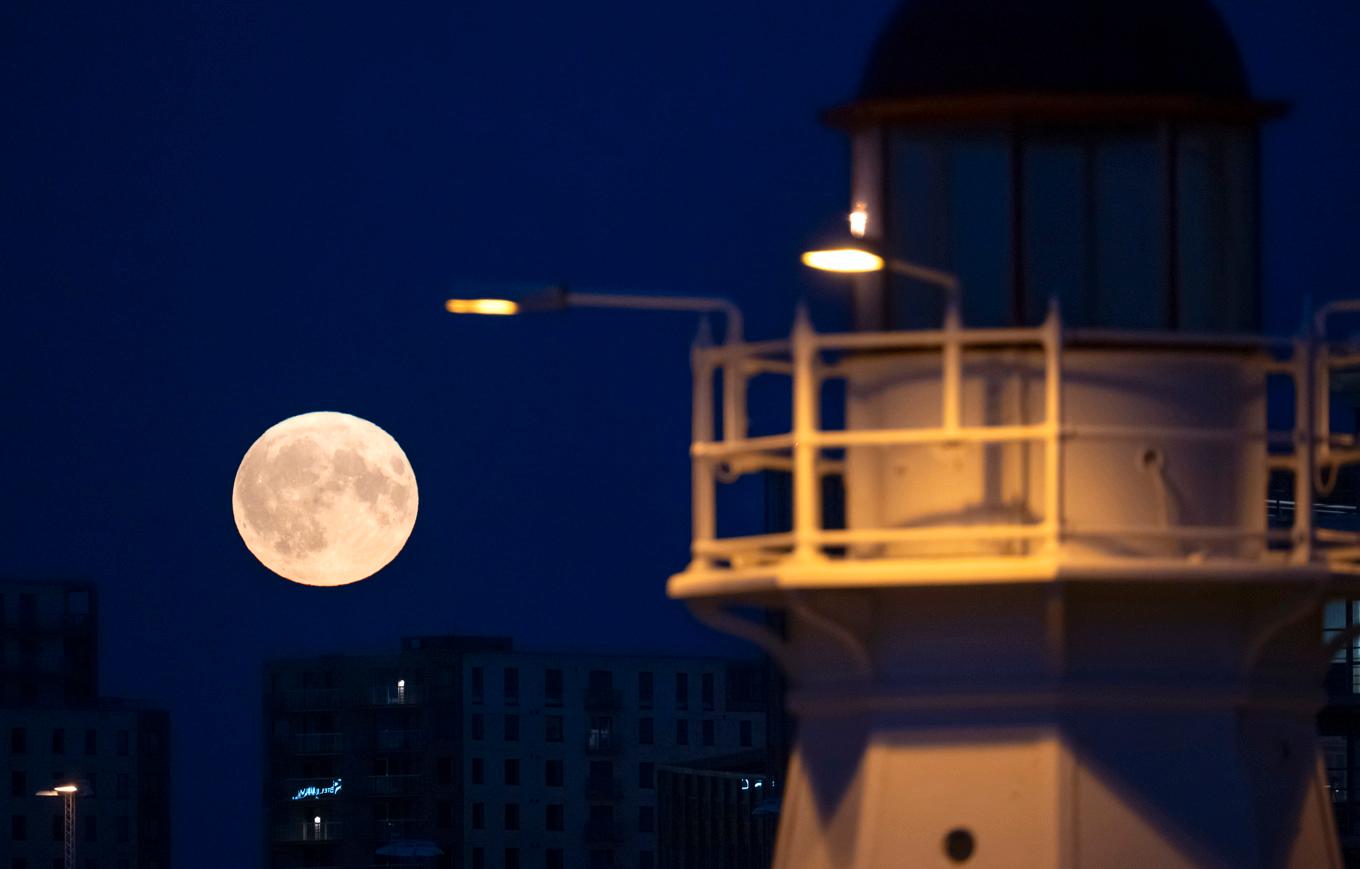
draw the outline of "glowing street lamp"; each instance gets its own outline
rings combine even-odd
[[[56,785],[52,788],[37,791],[34,795],[42,797],[59,797],[63,799],[64,869],[74,869],[75,864],[74,855],[74,821],[75,811],[74,800],[76,795],[84,790],[88,790],[88,785],[83,788],[80,783],[70,782]]]
[[[571,290],[564,284],[556,284],[517,299],[499,298],[450,298],[444,303],[448,313],[500,316],[563,310],[570,308],[598,308],[670,311],[701,313],[721,313],[726,319],[726,342],[740,343],[742,334],[742,313],[735,304],[723,298],[711,297],[586,293]]]
[[[801,255],[802,264],[817,270],[843,274],[859,274],[885,271],[939,286],[947,292],[951,303],[956,302],[960,284],[955,275],[936,269],[888,256],[879,242],[867,236],[868,215],[862,206],[858,206],[848,215],[849,233],[834,235]]]

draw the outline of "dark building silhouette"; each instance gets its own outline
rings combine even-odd
[[[660,767],[657,777],[658,845],[658,869],[764,869],[771,864],[780,803],[778,775],[768,765],[765,753],[747,752],[693,763]]]
[[[766,745],[767,679],[764,662],[695,657],[633,656],[517,651],[506,638],[411,637],[396,654],[329,656],[268,662],[264,682],[266,863],[271,869],[382,865],[382,850],[397,844],[429,853],[433,866],[478,869],[648,869],[657,865],[657,769],[749,749],[763,756]]]
[[[170,869],[170,730],[168,713],[133,702],[97,696],[97,603],[94,585],[85,583],[0,582],[0,754],[5,760],[5,777],[0,786],[0,852],[5,858],[2,869],[42,869],[61,864],[64,837],[62,800],[36,794],[60,784],[76,783],[74,840],[77,867],[97,869]]]

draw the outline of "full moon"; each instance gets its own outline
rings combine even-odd
[[[397,442],[378,426],[354,416],[335,412],[314,412],[288,418],[265,431],[245,454],[235,477],[232,502],[236,526],[247,548],[271,571],[294,582],[316,586],[337,586],[355,582],[370,576],[391,562],[403,547],[414,525],[418,503],[416,480],[408,460]]]

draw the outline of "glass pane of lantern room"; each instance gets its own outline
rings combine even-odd
[[[1094,147],[1094,210],[1097,272],[1094,305],[1088,309],[1096,325],[1107,328],[1166,328],[1170,325],[1168,305],[1166,231],[1168,214],[1161,143],[1153,133],[1102,140]]]
[[[1177,190],[1180,326],[1191,332],[1254,332],[1259,328],[1258,319],[1256,260],[1256,142],[1253,130],[1227,127],[1182,128],[1178,136],[1178,171]]]
[[[1168,328],[1169,320],[1167,281],[1165,170],[1160,140],[1152,130],[1144,132],[1108,131],[1078,131],[1027,137],[1023,149],[1025,312],[1029,323],[1040,322],[1049,298],[1059,299],[1064,321],[1072,325],[1111,328]]]
[[[914,263],[954,273],[960,279],[963,322],[973,326],[997,326],[1009,323],[1011,310],[1011,195],[1009,138],[1004,131],[897,131],[892,133],[887,204],[888,247],[892,255]],[[937,328],[943,317],[943,292],[937,287],[900,276],[889,277],[889,314],[893,328]]]

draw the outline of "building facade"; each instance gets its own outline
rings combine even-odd
[[[97,697],[96,594],[90,583],[0,583],[0,753],[5,761],[4,781],[0,783],[0,869],[42,869],[61,864],[65,839],[63,800],[37,795],[58,785],[75,784],[73,838],[75,865],[81,869],[167,869],[170,865],[169,757],[169,714],[135,702]]]
[[[659,869],[763,869],[771,865],[780,802],[779,779],[784,767],[778,767],[778,776],[768,766],[765,752],[749,752],[682,765],[664,766],[658,771],[657,787],[659,824],[658,837]]]
[[[265,674],[267,865],[274,868],[381,865],[394,844],[430,854],[436,866],[476,869],[646,869],[657,865],[657,771],[662,766],[766,747],[767,681],[764,663],[693,657],[590,655],[516,651],[507,638],[417,637],[404,639],[399,654],[372,656],[338,656],[270,662]]]

